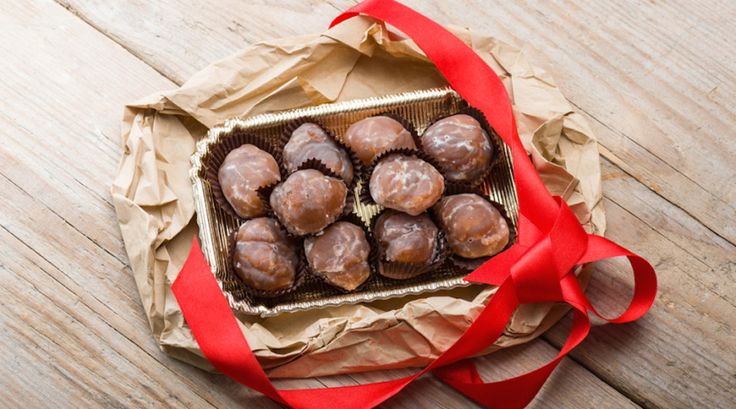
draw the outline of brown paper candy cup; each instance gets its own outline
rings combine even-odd
[[[371,164],[367,168],[363,179],[364,183],[363,187],[360,193],[360,199],[362,203],[369,205],[377,205],[383,207],[383,206],[375,202],[370,192],[370,179],[377,164],[385,158],[396,154],[406,156],[413,156],[428,163],[436,169],[441,172],[436,162],[430,157],[423,152],[415,149],[403,148],[399,148],[389,150],[377,156]],[[447,181],[443,174],[443,181],[447,186]]]
[[[488,198],[477,186],[472,187],[461,185],[457,185],[454,192],[450,195],[469,193],[475,194],[487,201],[497,209],[506,221],[509,229],[509,240],[506,246],[496,254],[488,256],[476,258],[466,258],[453,253],[448,243],[448,250],[449,254],[447,259],[448,265],[461,271],[466,272],[472,272],[488,260],[507,249],[515,243],[516,239],[516,230],[503,205]],[[439,228],[443,231],[445,235],[448,233],[444,231],[444,224],[439,221],[439,217],[436,213],[434,206],[429,213]]]
[[[233,260],[235,252],[236,243],[237,229],[228,237],[228,242],[230,258],[228,265],[233,277],[236,277],[239,284],[245,293],[258,298],[276,298],[290,293],[296,290],[304,281],[306,274],[307,263],[303,251],[303,246],[300,241],[295,244],[297,251],[298,260],[299,259],[293,283],[288,287],[276,290],[263,290],[252,287],[246,284],[234,270],[234,264]]]
[[[352,213],[355,205],[355,200],[352,185],[346,184],[344,180],[338,176],[322,162],[317,159],[308,159],[301,164],[294,172],[307,169],[313,169],[321,172],[326,176],[337,179],[346,185],[347,191],[344,205],[342,211],[337,217],[335,221]],[[268,216],[276,219],[285,229],[290,237],[297,237],[301,236],[292,232],[285,223],[284,224],[275,212],[270,205],[270,197],[276,185],[258,189],[258,193],[264,203]],[[334,222],[334,221],[325,226],[325,228]]]
[[[431,262],[419,264],[396,262],[386,260],[384,256],[383,248],[375,236],[375,224],[382,212],[372,220],[370,240],[371,244],[375,249],[374,260],[378,273],[385,277],[398,280],[404,280],[416,277],[420,275],[434,271],[444,266],[449,253],[447,243],[442,229],[438,226],[438,235],[436,239],[435,251]]]
[[[331,172],[346,183],[349,188],[353,187],[362,174],[363,170],[362,162],[358,159],[354,152],[328,128],[320,121],[312,117],[305,117],[289,122],[286,126],[278,141],[278,148],[281,150],[283,159],[283,149],[290,139],[294,131],[302,125],[306,123],[312,123],[320,127],[333,142],[341,149],[346,152],[353,168],[353,176],[352,180],[348,181],[334,171]],[[293,173],[288,171],[283,160],[279,162],[283,174]]]
[[[264,216],[272,218],[278,220],[270,205],[270,198],[271,194],[276,186],[278,186],[281,182],[262,187],[256,190],[256,192],[263,204],[264,212]],[[285,231],[289,234],[288,230]]]
[[[304,243],[302,243],[302,251],[305,257],[305,269],[307,273],[321,280],[332,287],[344,293],[359,291],[369,282],[376,272],[376,266],[374,263],[376,249],[373,245],[370,239],[370,234],[364,222],[355,214],[351,213],[342,217],[334,222],[333,224],[341,221],[348,222],[357,226],[363,230],[365,237],[368,242],[370,249],[367,262],[368,261],[370,268],[370,274],[366,280],[353,290],[347,290],[332,283],[325,274],[317,270],[313,269],[309,263],[304,250]],[[317,235],[311,235],[304,238],[306,240]]]
[[[227,155],[233,150],[243,145],[250,144],[255,146],[272,155],[278,164],[282,163],[281,151],[267,138],[244,132],[235,127],[228,136],[223,138],[220,143],[212,147],[208,155],[202,158],[203,164],[206,169],[205,174],[205,178],[211,187],[215,201],[224,212],[233,217],[241,220],[244,219],[237,214],[225,197],[219,182],[218,172]],[[281,175],[282,181],[285,174],[281,171]]]
[[[395,120],[401,124],[411,135],[415,145],[418,147],[416,144],[418,139],[418,135],[414,126],[411,122],[399,114],[392,111],[386,111],[372,116],[370,118],[384,116]],[[360,175],[363,180],[366,180],[366,176],[368,173],[367,169],[370,165],[363,164],[363,162],[358,159],[354,151],[343,141],[342,143],[348,150],[350,154],[358,160],[362,171]],[[413,149],[411,148],[389,148],[388,150],[377,155],[372,162],[373,163],[377,157],[383,155],[389,151],[401,149]]]

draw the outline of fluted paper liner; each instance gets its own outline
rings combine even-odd
[[[418,135],[413,124],[402,115],[394,111],[386,111],[364,117],[359,119],[365,119],[383,116],[390,118],[396,121],[405,129],[409,132],[415,145]],[[361,178],[365,179],[366,168],[370,166],[370,164],[365,164],[359,159],[357,154],[344,139],[344,137],[337,138],[344,147],[350,152],[351,156],[357,160],[360,165],[362,171],[361,174]],[[356,121],[348,125],[348,127],[344,130],[343,134],[346,133],[347,129],[354,123],[359,121]],[[390,148],[387,150],[397,149],[401,149],[399,148]],[[381,152],[376,157],[381,155],[386,152]],[[375,159],[370,162],[375,162]]]
[[[231,281],[222,284],[242,292],[253,298],[274,298],[283,296],[294,291],[303,283],[306,272],[307,264],[303,252],[301,240],[297,238],[289,237],[289,239],[294,241],[298,259],[298,263],[295,274],[294,280],[290,286],[281,289],[273,290],[263,290],[252,287],[245,283],[234,271],[234,256],[237,243],[237,234],[238,230],[234,230],[228,238],[229,258],[228,267],[231,273],[229,276]],[[282,229],[284,227],[279,224]]]
[[[354,213],[350,213],[335,221],[333,224],[341,221],[353,224],[361,228],[370,247],[370,251],[368,257],[368,262],[371,270],[368,278],[356,288],[352,290],[347,290],[333,284],[329,280],[324,273],[314,269],[309,263],[306,257],[306,252],[304,248],[304,243],[302,243],[302,250],[305,256],[306,264],[305,262],[306,271],[310,274],[320,279],[326,284],[344,293],[348,293],[352,292],[361,291],[363,287],[375,277],[377,271],[375,261],[376,248],[372,245],[368,229],[365,223]],[[319,235],[311,235],[304,238],[305,241],[311,237],[316,237]]]
[[[354,198],[352,184],[347,184],[345,181],[318,159],[311,158],[300,164],[292,174],[300,170],[311,169],[319,171],[326,176],[336,179],[345,184],[347,191],[345,201],[341,213],[336,217],[335,221],[340,218],[352,213],[354,208]],[[262,200],[266,200],[267,205],[265,205],[266,211],[269,216],[278,220],[285,228],[289,236],[294,237],[306,236],[297,234],[291,231],[287,225],[283,223],[270,205],[270,198],[273,191],[278,185],[278,184],[262,188],[257,191]],[[330,225],[328,224],[325,228]]]
[[[205,170],[205,177],[211,186],[214,199],[220,208],[229,215],[236,218],[240,218],[225,197],[219,182],[218,172],[227,155],[233,150],[247,144],[253,145],[273,156],[279,166],[281,179],[283,180],[285,174],[282,169],[281,162],[282,164],[281,150],[277,148],[273,141],[263,136],[252,134],[238,127],[234,127],[220,142],[209,149],[206,154],[201,156],[202,166]],[[255,216],[260,217],[266,214],[265,210],[263,215]],[[265,201],[264,207],[268,205]]]
[[[332,131],[321,123],[318,119],[307,116],[289,122],[285,127],[278,142],[278,147],[282,152],[283,157],[283,149],[290,139],[293,132],[302,125],[306,123],[313,123],[322,129],[327,135],[338,147],[346,152],[353,168],[353,179],[345,182],[348,187],[352,189],[361,176],[363,171],[363,165],[352,150],[347,146],[341,138],[336,137]],[[279,163],[285,175],[289,173],[283,160]],[[341,175],[337,175],[337,178],[344,179]],[[330,173],[336,174],[335,171]]]
[[[390,261],[385,258],[383,248],[378,240],[375,236],[375,224],[379,218],[386,210],[384,210],[372,220],[370,241],[375,250],[374,257],[374,263],[377,267],[378,273],[385,277],[396,280],[405,280],[417,277],[426,274],[431,274],[435,271],[444,266],[449,253],[449,249],[444,234],[439,225],[433,220],[438,229],[438,234],[435,240],[435,247],[432,258],[428,263],[409,263]]]
[[[498,210],[502,217],[506,220],[509,230],[509,239],[507,244],[498,252],[489,256],[474,258],[466,258],[453,253],[448,243],[449,254],[447,258],[448,264],[465,274],[472,272],[494,256],[504,251],[510,247],[515,243],[517,236],[516,224],[512,221],[503,205],[493,200],[488,199],[488,196],[478,187],[473,187],[466,185],[454,185],[454,192],[445,196],[468,193],[475,194],[486,200]],[[439,220],[439,216],[436,212],[436,207],[433,206],[429,213],[439,228],[445,230],[442,223]]]
[[[488,136],[491,149],[491,159],[489,164],[482,173],[475,178],[465,181],[452,181],[445,177],[446,191],[451,192],[461,190],[470,187],[478,186],[488,177],[502,157],[501,147],[504,143],[500,137],[488,122],[484,114],[476,108],[471,106],[467,106],[457,112],[438,116],[428,125],[425,131],[435,123],[448,117],[460,114],[469,115],[477,121]],[[416,141],[418,149],[425,152],[420,135]],[[437,169],[445,176],[447,171],[443,166],[436,164]]]
[[[382,209],[384,206],[375,202],[370,192],[370,188],[369,183],[376,166],[384,159],[393,155],[413,156],[428,163],[441,173],[437,163],[435,160],[419,149],[401,148],[395,148],[386,151],[376,156],[369,166],[365,168],[364,175],[364,186],[359,195],[361,202],[379,207]],[[443,182],[445,187],[443,189],[443,196],[446,189],[447,181],[443,174]],[[376,216],[374,213],[372,217]]]

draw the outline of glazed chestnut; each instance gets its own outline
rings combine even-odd
[[[470,181],[483,175],[486,171],[491,162],[493,152],[488,134],[477,120],[470,115],[458,114],[439,120],[430,126],[421,137],[422,149],[439,164],[448,180],[458,182]]]
[[[430,164],[414,156],[409,156],[398,154],[394,154],[381,159],[374,168],[369,181],[369,188],[371,196],[376,203],[392,209],[398,210],[415,216],[420,214],[436,203],[440,198],[444,190],[444,177]]]
[[[354,290],[370,277],[370,267],[368,261],[370,248],[362,228],[351,223],[343,221],[339,221],[326,228],[321,235],[307,238],[304,243],[305,254],[311,269],[317,272],[331,284],[348,291]]]
[[[303,123],[292,132],[289,140],[283,148],[283,158],[285,167],[289,172],[293,172],[304,162],[309,159],[318,159],[337,175],[348,183],[352,181],[354,173],[353,166],[347,153],[340,147],[335,142],[319,125],[312,123]]]
[[[351,125],[345,133],[345,142],[362,162],[367,165],[371,163],[378,155],[391,149],[402,148],[416,149],[412,135],[401,123],[394,119],[386,116],[374,116],[359,121]]]
[[[303,235],[317,233],[321,231],[340,216],[345,206],[348,192],[345,183],[339,179],[327,176],[318,170],[310,169],[304,169],[293,173],[282,183],[275,187],[270,196],[270,205],[279,220],[290,233],[297,235]]]
[[[276,220],[270,218],[262,217],[245,221],[238,230],[233,258],[233,265],[235,273],[249,286],[258,290],[267,291],[275,291],[288,288],[294,284],[298,265],[298,259],[296,245],[288,237]]]
[[[243,218],[251,218],[264,215],[264,205],[257,192],[258,188],[274,184],[281,180],[278,164],[271,154],[260,149],[254,145],[246,144],[231,151],[226,157],[218,171],[218,179],[224,196],[237,215]]]
[[[487,200],[478,195],[465,193],[445,197],[434,207],[440,223],[445,232],[448,243],[453,253],[466,258],[476,258],[494,255],[502,250],[509,242],[510,231],[506,220],[498,210]]]
[[[383,258],[387,261],[414,264],[426,264],[431,262],[435,255],[438,232],[438,228],[426,213],[415,216],[390,210],[381,214],[374,225],[374,236],[382,251]]]

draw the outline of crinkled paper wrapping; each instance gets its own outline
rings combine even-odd
[[[177,89],[145,98],[126,107],[122,130],[123,158],[111,190],[128,256],[153,335],[164,350],[178,359],[212,370],[185,323],[170,287],[187,256],[193,235],[197,234],[191,185],[187,176],[195,143],[210,128],[229,118],[328,102],[445,86],[444,79],[412,41],[389,33],[384,26],[366,17],[352,19],[322,34],[281,39],[256,44],[207,67]],[[398,299],[300,312],[268,318],[237,316],[253,352],[272,377],[305,377],[360,371],[425,365],[452,344],[468,327],[494,290],[471,287]],[[583,117],[575,112],[545,71],[531,66],[522,51],[498,41],[464,29],[449,28],[465,41],[501,76],[512,97],[521,137],[550,192],[563,196],[589,232],[603,234],[606,220],[601,203],[601,179],[597,146]],[[557,305],[524,305],[516,313],[503,336],[489,351],[529,341],[551,326],[567,310]]]

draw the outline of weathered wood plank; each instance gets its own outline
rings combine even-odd
[[[567,360],[561,364],[529,406],[529,408],[635,408],[639,406],[624,397],[612,387],[600,381],[573,361]],[[480,374],[487,381],[495,381],[517,376],[542,365],[555,357],[559,350],[542,341],[533,342],[504,350],[476,359]],[[438,388],[448,388],[435,379],[423,377],[417,385],[410,385],[405,392],[407,399],[403,400],[404,404],[394,406],[399,408],[434,407],[465,407],[464,405],[442,404],[447,401],[436,399],[436,404],[432,405],[432,392]],[[355,374],[351,377],[361,380],[364,374]],[[424,387],[423,382],[432,387]],[[400,371],[404,374],[411,371]]]
[[[736,149],[729,139],[736,114],[736,75],[731,67],[735,65],[736,45],[726,40],[736,29],[736,3],[721,0],[704,5],[699,2],[576,3],[572,0],[545,2],[453,2],[406,0],[406,4],[441,22],[471,27],[534,51],[535,61],[549,69],[573,104],[613,132],[599,136],[607,157],[650,188],[685,210],[722,237],[736,244],[736,184],[732,184],[736,171],[731,161]],[[173,80],[180,83],[214,59],[223,57],[251,43],[270,38],[321,31],[338,12],[354,4],[354,0],[334,0],[332,4],[314,1],[269,5],[230,1],[209,5],[196,0],[166,0],[155,5],[131,4],[112,6],[101,0],[58,0]]]
[[[562,362],[541,390],[539,394],[529,408],[558,408],[562,409],[572,407],[597,408],[627,408],[640,407],[631,401],[621,401],[611,386],[598,382],[592,383],[587,372],[568,359]],[[518,346],[479,358],[479,372],[484,379],[489,381],[504,379],[522,374],[538,367],[552,360],[559,351],[539,341],[534,341],[528,344]],[[545,396],[561,396],[566,397],[549,402]],[[580,385],[590,384],[590,387],[585,387],[585,394],[581,395]]]
[[[558,368],[528,408],[634,408],[639,406],[624,397],[610,386],[600,381],[571,360],[567,360]],[[486,381],[496,381],[519,375],[544,364],[555,357],[559,351],[542,341],[535,341],[530,343],[504,350],[475,359],[481,375]],[[449,387],[432,377],[426,376],[415,383],[408,386],[398,398],[390,400],[381,407],[389,408],[464,407],[478,407],[468,401],[458,393],[447,393]],[[332,386],[363,383],[407,376],[416,372],[411,369],[386,371],[382,373],[363,373],[320,378],[325,385]],[[585,399],[581,399],[580,393],[585,393]]]
[[[104,303],[91,294],[90,289],[75,283],[84,272],[103,273],[105,269],[85,268],[78,273],[61,271],[50,259],[57,255],[45,248],[37,250],[30,246],[38,244],[26,241],[14,233],[15,228],[2,219],[0,234],[3,244],[0,253],[2,264],[0,271],[0,297],[3,301],[2,310],[3,351],[13,351],[0,359],[13,361],[0,364],[3,372],[8,371],[0,391],[0,401],[9,402],[15,399],[39,399],[62,406],[150,406],[158,402],[168,402],[175,406],[209,407],[223,400],[205,378],[192,376],[202,371],[166,359],[150,337],[145,337],[146,322],[138,311],[120,306],[126,303],[110,297]],[[19,210],[40,211],[31,198],[18,191],[5,179],[1,179],[0,185],[8,194],[0,205],[4,215],[18,216]],[[81,249],[85,244],[75,239],[73,231],[66,231],[48,218],[43,220],[50,228],[69,235],[66,240]],[[60,244],[57,237],[45,237],[50,246]],[[137,318],[137,326],[127,322],[126,315]]]
[[[38,407],[57,406],[86,407],[99,405],[121,407],[167,404],[182,407],[234,406],[248,395],[258,407],[276,407],[269,401],[251,392],[232,393],[228,388],[236,385],[171,359],[158,350],[150,334],[125,257],[107,191],[120,155],[117,141],[122,103],[172,84],[168,80],[53,2],[6,3],[0,16],[0,51],[4,56],[0,64],[4,77],[0,87],[3,109],[0,118],[3,130],[3,143],[0,152],[0,184],[4,193],[0,199],[0,330],[3,334],[0,401],[9,405]]]
[[[683,211],[665,202],[654,193],[631,179],[610,163],[604,162],[603,171],[607,198],[605,204],[610,222],[607,236],[626,247],[632,248],[649,259],[659,272],[659,293],[652,310],[640,321],[625,325],[610,325],[593,329],[589,340],[572,353],[576,360],[640,404],[647,407],[733,407],[736,403],[736,345],[733,341],[736,324],[736,300],[734,291],[736,268],[733,258],[736,248],[687,216]],[[598,264],[587,294],[598,308],[609,316],[621,311],[631,294],[630,268],[622,259]],[[544,336],[560,347],[567,333],[566,324],[560,324]]]
[[[94,1],[83,3],[68,2],[64,0],[58,2],[122,45],[132,53],[173,81],[180,84],[202,68],[246,46],[266,39],[323,32],[330,16],[334,16],[349,3],[342,0],[335,7],[329,2],[314,0],[278,2],[249,2],[227,1],[218,4],[194,1],[132,2],[120,1],[116,2]]]

